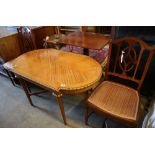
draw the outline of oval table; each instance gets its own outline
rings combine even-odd
[[[102,75],[102,69],[99,63],[94,60],[88,56],[67,52],[62,51],[54,49],[40,49],[25,53],[15,59],[4,64],[4,68],[12,72],[17,75],[31,105],[33,105],[32,100],[29,96],[41,93],[42,92],[34,93],[30,93],[25,83],[25,80],[35,84],[45,89],[44,91],[48,91],[52,92],[54,96],[56,96],[62,117],[64,121],[64,124],[67,124],[64,109],[63,103],[61,98],[63,94],[75,94],[84,92],[89,90],[97,84],[100,79]]]

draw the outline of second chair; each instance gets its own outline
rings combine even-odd
[[[151,61],[154,53],[154,49],[150,47],[140,39],[127,37],[112,41],[110,48],[108,59],[106,74],[106,81],[102,82],[92,93],[88,99],[86,104],[85,113],[85,123],[88,124],[88,113],[89,109],[90,109],[101,114],[106,118],[105,120],[109,119],[121,122],[129,126],[137,126],[138,124],[140,112],[140,98],[139,91],[141,87],[145,77]],[[104,121],[104,128],[106,125]]]

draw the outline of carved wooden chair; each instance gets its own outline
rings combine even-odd
[[[30,51],[36,49],[35,39],[33,34],[32,33],[30,28],[26,26],[22,26],[18,28],[17,27],[19,41],[21,50],[23,51],[21,52],[25,52]]]
[[[141,40],[131,37],[127,37],[116,40],[113,40],[110,45],[110,49],[108,57],[106,72],[106,81],[102,82],[91,94],[87,100],[85,111],[85,123],[88,124],[88,120],[89,114],[88,116],[89,109],[104,115],[106,119],[103,126],[106,127],[106,120],[109,119],[119,121],[129,126],[137,127],[138,123],[140,111],[140,100],[139,91],[141,87],[145,77],[151,61],[154,53],[154,48],[150,47],[145,43]]]
[[[18,39],[19,43],[22,53],[23,53],[36,49],[36,46],[34,36],[33,36],[30,28],[26,26],[22,26],[18,28],[17,29],[18,35]],[[19,82],[15,75],[13,75],[15,74],[11,72],[6,70],[7,74],[9,77],[11,81],[14,86],[19,86]]]
[[[22,27],[17,28],[18,35],[18,39],[20,47],[20,48],[22,52],[23,53],[36,49],[35,39],[33,34],[32,33],[31,29],[29,27],[25,26],[20,26]],[[8,76],[10,74],[12,78],[13,76],[14,86],[19,86],[15,84],[18,83],[19,85],[19,81],[13,73],[8,72]],[[31,91],[29,88],[30,86],[31,88],[32,84],[29,84],[27,81],[27,83],[29,91]]]
[[[21,52],[26,52],[37,49],[36,46],[35,42],[35,38],[29,27],[25,26],[20,26],[22,27],[17,28],[19,41],[21,50],[23,51]],[[26,84],[27,86],[27,90],[26,90],[28,94],[33,95],[41,94],[42,93],[47,92],[46,90],[38,91],[40,92],[31,93],[31,89],[30,88],[35,84],[28,83],[30,82],[25,82],[25,80],[22,84],[21,81],[19,81],[20,83],[23,87],[24,89]],[[37,87],[39,86],[34,85]]]

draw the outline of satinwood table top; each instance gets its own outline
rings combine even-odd
[[[54,49],[38,49],[40,50],[36,50],[25,53],[21,55],[15,59],[4,64],[4,67],[9,70],[18,75],[39,84],[54,90],[56,91],[65,90],[76,90],[85,88],[90,86],[99,81],[101,77],[102,73],[102,69],[99,63],[93,59],[88,56],[73,53],[69,52],[66,52]]]

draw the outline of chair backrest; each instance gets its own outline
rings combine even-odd
[[[36,46],[34,36],[33,36],[30,28],[25,26],[20,26],[22,27],[17,28],[19,41],[22,52],[25,52],[30,51],[36,49]]]
[[[111,80],[116,82],[120,82],[124,84],[132,87],[138,90],[139,91],[141,87],[145,77],[151,61],[154,53],[155,49],[147,45],[146,43],[139,39],[132,37],[126,37],[124,38],[123,38],[111,41],[110,45],[110,49],[109,53],[108,58],[106,73],[106,80]]]

